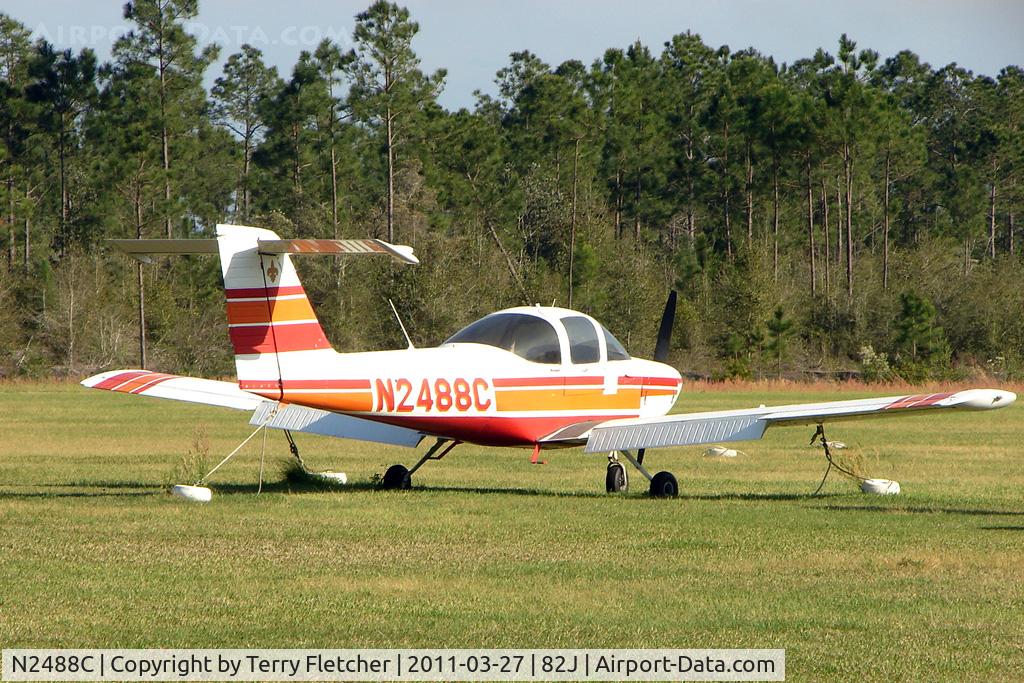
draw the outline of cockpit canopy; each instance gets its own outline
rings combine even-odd
[[[445,343],[470,343],[483,344],[507,350],[531,362],[549,364],[560,364],[564,361],[576,364],[596,363],[605,360],[628,360],[630,356],[610,332],[590,317],[565,309],[538,309],[527,312],[509,311],[492,314],[469,325],[448,339]],[[545,313],[538,316],[534,311]]]

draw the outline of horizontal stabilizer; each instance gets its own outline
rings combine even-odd
[[[419,262],[411,247],[404,245],[395,245],[376,239],[286,239],[284,240],[258,240],[258,249],[261,254],[290,254],[294,255],[335,254],[385,254],[407,264],[418,264]]]
[[[419,264],[411,246],[395,245],[376,239],[279,239],[275,240],[257,240],[259,253],[269,255],[281,254],[302,255],[353,255],[387,255],[405,264]],[[218,254],[218,244],[216,239],[113,239],[108,241],[113,247],[141,261],[148,262],[152,256],[203,254]]]
[[[255,426],[264,425],[271,428],[388,444],[409,447],[416,447],[424,436],[418,431],[340,414],[292,404],[279,404],[275,402],[267,402],[257,407],[249,423]]]
[[[202,254],[218,254],[217,240],[213,239],[111,239],[106,241],[116,249],[137,259],[147,263],[151,261],[150,256]]]

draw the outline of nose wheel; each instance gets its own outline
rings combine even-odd
[[[625,466],[616,458],[614,453],[609,455],[609,461],[606,476],[606,492],[613,493],[625,492],[628,488],[628,480]]]

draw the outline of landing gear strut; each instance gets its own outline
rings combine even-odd
[[[643,466],[644,449],[640,449],[636,458],[630,452],[625,450],[609,453],[609,463],[606,478],[606,491],[611,492],[625,491],[628,484],[625,473],[625,468],[618,459],[619,454],[626,458],[650,483],[649,493],[652,497],[671,498],[678,496],[678,484],[676,478],[670,472],[662,471],[652,475]],[[617,488],[619,473],[621,472],[622,486]]]
[[[441,460],[456,446],[461,442],[456,440],[452,441],[440,438],[410,470],[401,464],[392,465],[387,469],[380,482],[380,489],[411,489],[411,476],[424,464],[429,460]],[[446,444],[448,445],[442,452],[437,452]]]

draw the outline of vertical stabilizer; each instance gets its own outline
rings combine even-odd
[[[288,254],[259,254],[259,240],[279,240],[273,231],[257,228],[222,224],[217,226],[217,239],[224,281],[230,339],[234,350],[238,380],[241,388],[279,400],[284,396],[282,368],[315,363],[325,354],[335,355],[312,308]]]

